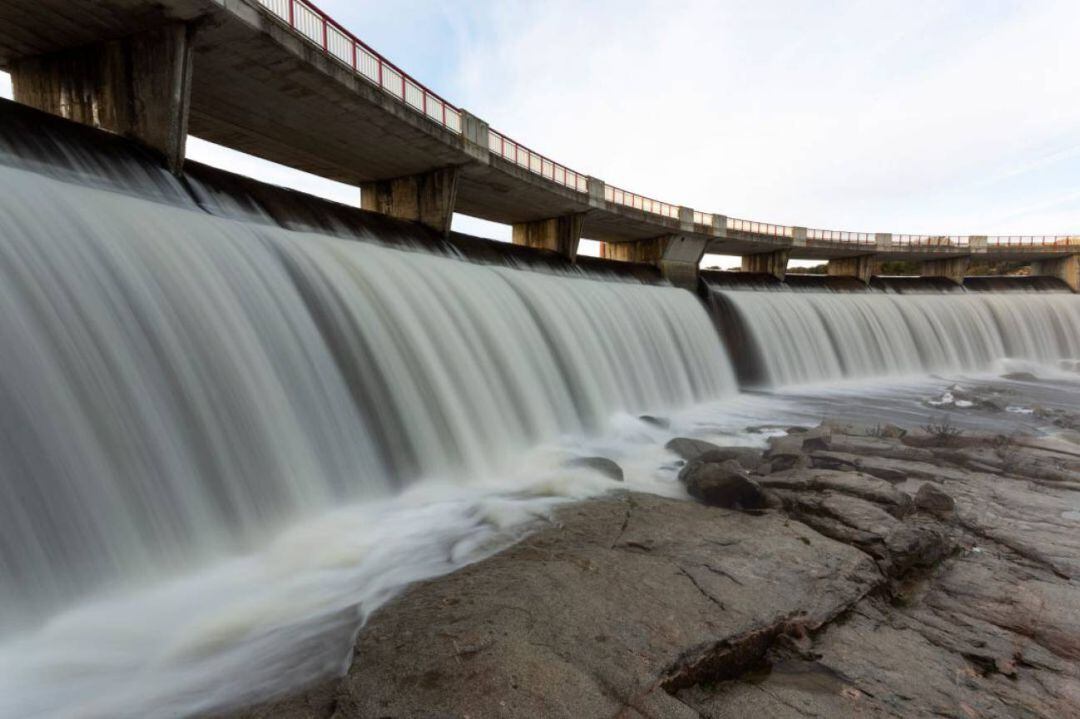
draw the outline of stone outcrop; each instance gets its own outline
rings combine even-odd
[[[552,522],[504,552],[448,576],[416,585],[377,612],[358,636],[350,673],[291,698],[243,712],[245,717],[611,717],[620,719],[766,716],[773,717],[835,716],[1080,717],[1080,595],[1080,447],[1030,438],[963,435],[960,442],[935,443],[910,432],[868,437],[864,429],[833,426],[792,433],[773,442],[755,475],[735,459],[706,448],[682,468],[688,489],[713,477],[752,482],[771,500],[770,508],[748,513],[628,492],[565,507]],[[816,453],[835,463],[829,468],[801,466],[769,472],[776,457],[813,458]],[[883,478],[866,471],[884,458],[902,477]]]

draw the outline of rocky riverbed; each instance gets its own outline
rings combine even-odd
[[[694,502],[625,491],[565,507],[519,544],[450,575],[415,585],[379,610],[357,635],[351,671],[299,695],[243,712],[243,717],[473,717],[619,717],[623,718],[944,716],[961,717],[1080,717],[1080,439],[1068,428],[1055,437],[963,431],[943,422],[922,427],[864,426],[833,423],[788,429],[770,438],[766,449],[721,447],[695,439],[673,439],[668,448],[685,463],[679,474]]]

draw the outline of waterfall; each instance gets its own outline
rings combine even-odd
[[[1080,296],[1064,293],[994,293],[964,292],[899,294],[875,291],[852,293],[734,290],[712,289],[713,303],[723,322],[739,326],[726,332],[734,353],[753,358],[746,364],[755,381],[778,386],[842,379],[985,370],[996,360],[1012,358],[1052,363],[1059,359],[1080,357]]]
[[[660,411],[733,392],[734,382],[715,331],[697,298],[681,290],[630,282],[599,281],[579,272],[559,275],[469,263],[426,252],[409,252],[211,216],[183,203],[166,203],[70,184],[17,168],[0,166],[0,423],[0,627],[14,627],[111,582],[166,575],[225,552],[249,551],[287,523],[347,500],[378,498],[422,477],[469,477],[496,472],[525,447],[564,434],[597,432],[618,412]]]

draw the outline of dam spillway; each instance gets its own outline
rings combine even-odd
[[[721,323],[739,324],[744,366],[751,365],[748,379],[756,385],[779,386],[850,379],[986,370],[997,360],[1012,358],[1047,364],[1080,356],[1080,298],[1064,290],[1032,293],[943,291],[935,290],[902,294],[882,291],[852,292],[795,291],[783,286],[768,291],[708,288]]]
[[[437,238],[411,225],[268,188],[196,166],[178,179],[121,141],[87,132],[27,124],[6,116],[0,130],[0,417],[0,717],[62,716],[91,701],[106,716],[184,716],[229,706],[339,670],[357,622],[405,583],[460,566],[503,528],[517,526],[555,496],[585,495],[618,486],[555,469],[538,485],[515,484],[522,458],[546,442],[574,449],[647,413],[672,414],[693,406],[739,401],[735,364],[758,364],[764,387],[841,379],[984,369],[1009,356],[1045,363],[1080,355],[1079,297],[1053,293],[712,291],[711,306],[690,292],[618,270],[615,263],[550,263],[545,254],[478,250],[475,241]],[[721,341],[731,320],[715,306],[721,299],[739,310],[745,341]],[[359,572],[341,587],[335,572],[375,557],[379,572]],[[298,662],[296,645],[318,661]],[[634,426],[625,445],[642,441]]]

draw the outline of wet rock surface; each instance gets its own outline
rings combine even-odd
[[[862,716],[1080,717],[1080,445],[1061,439],[822,425],[773,438],[752,475],[739,458],[704,447],[681,470],[688,491],[702,495],[709,482],[756,486],[768,508],[745,512],[627,492],[566,507],[521,543],[451,575],[416,585],[377,612],[358,636],[350,673],[297,697],[246,711],[244,717],[593,717],[637,718]]]

